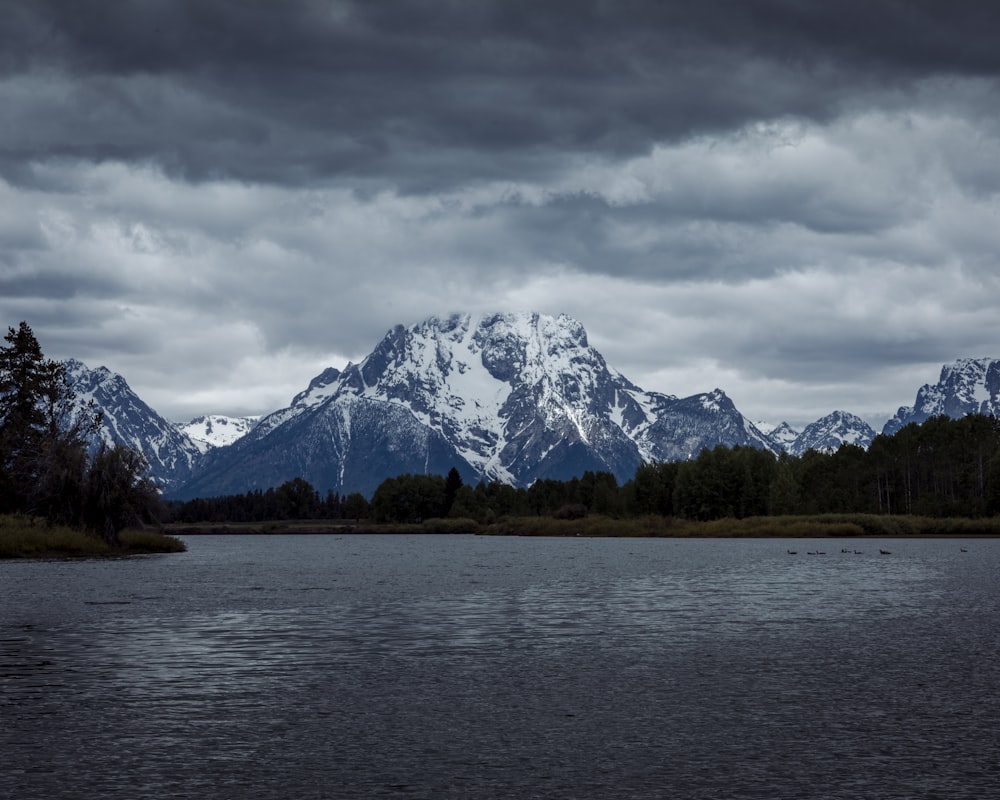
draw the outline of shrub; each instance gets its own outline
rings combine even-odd
[[[421,524],[421,530],[425,533],[448,534],[454,534],[475,533],[479,532],[480,526],[476,521],[470,518],[434,518],[426,520]]]
[[[554,519],[561,520],[577,520],[585,518],[588,514],[588,510],[586,506],[582,504],[564,504],[557,509],[552,515]]]

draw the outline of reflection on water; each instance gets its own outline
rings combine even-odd
[[[877,542],[864,542],[863,554],[828,541],[825,556],[806,556],[809,544],[775,540],[607,540],[386,537],[197,537],[186,554],[121,561],[0,563],[0,796],[40,797],[425,797],[950,798],[986,796],[1000,776],[996,749],[1000,718],[996,579],[1000,542],[968,541],[969,555],[945,540],[894,542],[892,556],[879,556]]]

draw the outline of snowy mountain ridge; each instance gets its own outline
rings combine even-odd
[[[775,448],[778,452],[784,451],[791,452],[795,441],[801,433],[792,428],[788,423],[784,421],[777,425],[762,421],[757,421],[754,425],[774,444]]]
[[[609,471],[626,481],[640,463],[688,459],[715,445],[760,447],[799,456],[811,449],[829,452],[846,443],[867,447],[876,434],[861,418],[838,410],[796,432],[790,426],[749,423],[721,389],[684,398],[641,389],[607,364],[589,344],[583,326],[567,316],[515,313],[434,317],[409,327],[394,326],[362,362],[324,370],[285,408],[259,419],[206,415],[183,425],[167,422],[138,398],[123,378],[102,367],[92,370],[77,360],[66,360],[67,376],[81,404],[92,398],[105,417],[100,440],[128,445],[145,455],[155,480],[169,494],[211,496],[277,485],[293,477],[303,477],[319,489],[371,492],[384,478],[408,472],[445,473],[454,465],[469,482],[487,478],[521,486],[542,478],[566,479],[589,469]],[[913,406],[901,407],[882,431],[889,436],[905,424],[941,414],[956,418],[972,412],[1000,416],[1000,359],[968,358],[943,366],[938,384],[921,386]]]
[[[944,415],[955,419],[969,414],[982,414],[1000,417],[1000,359],[984,357],[980,358],[962,358],[943,366],[937,383],[924,385],[919,389],[913,406],[902,406],[883,428],[883,434],[891,435],[911,422],[920,423],[933,416]]]
[[[607,470],[626,480],[640,463],[692,457],[703,448],[721,444],[772,448],[767,438],[743,417],[721,389],[684,399],[640,389],[615,370],[589,345],[583,325],[565,315],[554,317],[533,313],[436,316],[409,327],[395,326],[362,362],[324,371],[287,407],[263,418],[246,438],[211,463],[197,482],[197,491],[217,491],[231,483],[224,473],[242,469],[232,459],[249,458],[259,466],[293,461],[297,468],[346,486],[361,465],[349,466],[361,441],[369,450],[376,439],[384,448],[401,446],[394,437],[411,437],[409,459],[419,467],[418,453],[460,464],[467,478],[525,484],[542,477],[569,477],[586,469]],[[294,432],[301,445],[296,457],[274,447]],[[390,416],[397,421],[391,433],[374,421]],[[369,427],[363,430],[355,424],[360,417]],[[329,465],[339,465],[335,475]]]
[[[108,445],[121,444],[141,453],[148,463],[151,477],[164,489],[173,488],[188,479],[201,458],[201,450],[190,438],[173,424],[162,418],[137,396],[122,376],[103,367],[92,369],[76,358],[63,361],[69,386],[76,396],[76,403],[83,408],[91,399],[102,414],[102,424],[93,445],[103,442]]]
[[[793,442],[788,451],[794,455],[801,455],[810,450],[828,453],[836,451],[841,445],[845,444],[868,448],[875,436],[875,431],[861,417],[842,411],[836,411],[806,426]]]
[[[606,364],[602,356],[589,345],[583,325],[567,316],[549,317],[538,314],[501,314],[474,316],[466,314],[427,320],[407,329],[397,326],[356,370],[346,369],[340,386],[359,396],[406,406],[422,424],[439,431],[458,444],[459,453],[484,474],[503,481],[513,478],[509,468],[511,445],[529,426],[538,425],[531,435],[547,439],[539,455],[543,458],[567,438],[589,445],[620,432],[634,442],[643,460],[662,458],[663,443],[649,435],[659,418],[658,411],[680,401],[674,396],[642,391]],[[736,410],[719,389],[695,398],[707,415]],[[744,432],[760,446],[766,446],[763,436],[744,420]],[[559,437],[544,437],[544,431],[559,431]]]

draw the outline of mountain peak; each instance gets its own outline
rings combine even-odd
[[[317,376],[291,406],[266,417],[234,449],[233,458],[251,458],[257,470],[287,470],[269,480],[278,482],[304,472],[304,458],[315,462],[312,482],[321,488],[372,491],[387,475],[459,468],[466,480],[488,479],[523,485],[542,478],[568,479],[587,470],[612,472],[622,481],[631,477],[639,463],[677,459],[721,443],[770,448],[766,438],[741,416],[721,389],[684,399],[640,389],[607,365],[600,353],[590,346],[584,326],[568,315],[552,316],[535,312],[438,315],[409,326],[394,325],[363,361]],[[190,492],[244,491],[230,481],[243,467],[224,458],[213,463],[213,474]],[[296,441],[294,452],[282,443]]]
[[[836,410],[808,425],[800,433],[784,422],[775,427],[764,425],[762,429],[777,451],[784,451],[792,455],[799,456],[810,450],[829,453],[837,450],[844,444],[856,445],[867,449],[876,433],[863,419],[845,411]]]
[[[159,486],[170,489],[189,477],[201,454],[198,447],[181,431],[150,408],[136,395],[122,376],[103,367],[92,370],[76,359],[64,360],[70,387],[76,396],[76,401],[81,409],[91,400],[102,413],[102,424],[93,445],[103,442],[109,445],[121,444],[141,453],[148,463],[150,475]]]
[[[338,380],[341,374],[340,370],[330,367],[312,379],[306,389],[295,396],[292,401],[293,406],[305,403],[314,404],[321,402],[329,396],[326,390]]]
[[[835,410],[826,416],[807,426],[795,441],[791,449],[793,453],[799,455],[809,450],[824,452],[831,452],[846,444],[868,448],[875,435],[875,431],[861,418],[845,411]]]
[[[612,472],[621,482],[632,477],[639,463],[689,459],[714,446],[751,446],[799,455],[809,450],[831,451],[846,443],[868,446],[875,434],[861,418],[836,410],[797,433],[784,423],[776,427],[749,423],[721,388],[683,398],[643,390],[612,369],[589,343],[584,327],[568,315],[551,316],[534,312],[449,315],[392,327],[361,363],[323,370],[286,407],[252,424],[252,419],[203,416],[185,425],[169,424],[142,402],[121,376],[103,367],[92,370],[74,358],[64,362],[70,384],[81,405],[92,399],[105,416],[101,439],[130,446],[146,456],[157,483],[177,497],[241,493],[301,476],[320,490],[372,492],[385,478],[407,472],[444,474],[455,466],[466,481],[493,480],[524,486],[543,478],[567,479],[588,470]],[[1000,359],[964,357],[942,367],[938,383],[921,387],[913,407],[902,407],[882,432],[889,435],[907,423],[942,414],[954,417],[976,412],[1000,417]]]
[[[783,451],[792,452],[795,440],[801,435],[801,432],[794,429],[787,422],[783,421],[777,425],[764,422],[755,422],[756,427],[762,431],[775,446],[775,449],[779,452]]]
[[[912,422],[920,423],[933,416],[945,416],[956,418],[975,413],[1000,416],[1000,359],[984,357],[980,358],[962,358],[943,366],[937,384],[925,384],[919,389],[913,406],[902,406],[883,428],[883,434],[890,435]]]
[[[194,443],[203,454],[211,449],[230,445],[237,441],[249,432],[259,418],[254,416],[246,417],[233,417],[222,415],[203,415],[193,419],[187,423],[177,423],[176,427]]]

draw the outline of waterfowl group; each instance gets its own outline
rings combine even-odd
[[[840,553],[847,554],[854,554],[858,555],[863,554],[864,551],[847,548],[842,548]],[[807,551],[807,555],[826,555],[825,551]],[[891,551],[880,548],[878,552],[882,555],[890,555]],[[786,552],[790,555],[795,555],[799,552],[797,550],[787,549]],[[968,548],[961,547],[960,550],[963,554],[968,552]]]

